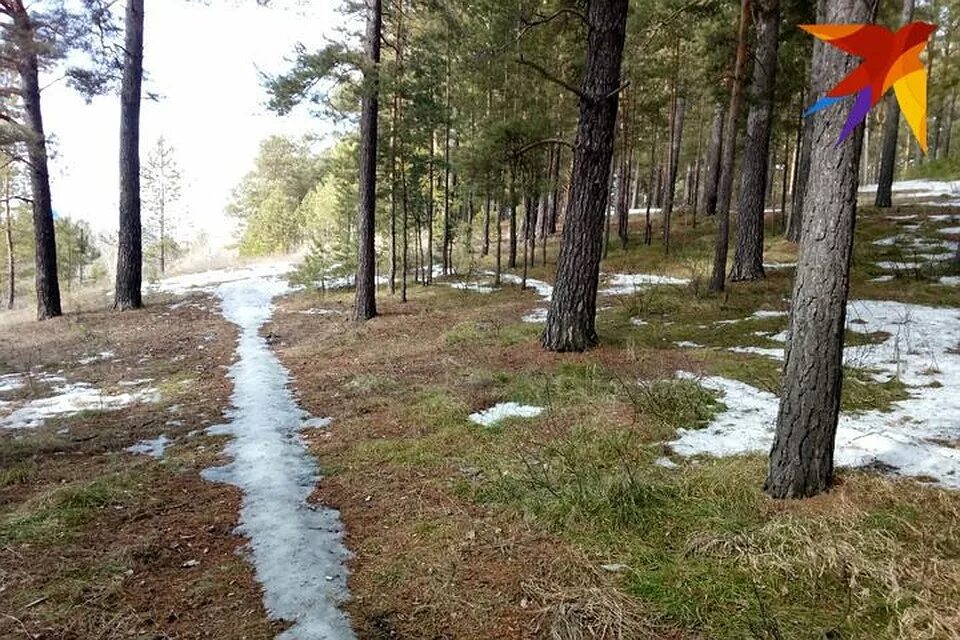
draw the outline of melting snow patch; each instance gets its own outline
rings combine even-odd
[[[8,392],[22,388],[24,385],[23,375],[19,374],[9,374],[0,376],[0,393]]]
[[[205,470],[205,479],[228,483],[244,490],[238,533],[247,537],[258,581],[263,585],[265,606],[271,617],[292,622],[292,627],[279,636],[277,640],[345,640],[355,638],[347,616],[337,608],[347,597],[347,572],[345,564],[350,555],[343,544],[343,530],[338,511],[308,502],[320,477],[316,462],[308,452],[299,433],[310,416],[298,406],[290,386],[290,376],[258,331],[273,313],[272,298],[290,290],[286,283],[278,278],[257,277],[221,285],[217,290],[225,318],[240,328],[237,351],[239,358],[229,370],[234,386],[227,424],[209,428],[209,433],[233,436],[225,451],[233,460],[223,467]]]
[[[599,292],[603,295],[628,295],[634,293],[638,290],[652,286],[661,286],[670,285],[681,286],[689,284],[689,280],[667,276],[651,274],[615,274],[609,278],[607,287]]]
[[[78,364],[83,365],[88,365],[97,362],[111,360],[116,357],[114,352],[110,351],[105,351],[94,355],[84,357],[78,360]]]
[[[521,405],[513,402],[501,403],[481,412],[471,414],[469,417],[470,421],[482,426],[489,427],[494,425],[505,419],[514,417],[523,418],[533,418],[539,416],[543,411],[543,407]]]
[[[704,346],[695,342],[687,341],[674,342],[676,346],[682,348],[701,348]]]
[[[536,324],[542,324],[546,323],[549,311],[549,309],[543,308],[537,308],[532,312],[522,317],[523,323]]]
[[[323,316],[338,315],[341,313],[338,311],[318,308],[314,309],[302,310],[297,313],[302,315],[315,316]]]
[[[649,322],[637,317],[630,318],[630,323],[634,326],[645,326],[649,325]]]
[[[945,235],[960,235],[960,227],[950,227],[948,228],[943,228],[938,230],[939,233]]]
[[[483,285],[479,283],[465,282],[448,282],[444,283],[440,283],[462,291],[469,291],[482,294],[491,294],[498,290],[498,289],[490,285]]]
[[[532,289],[545,301],[551,301],[553,293],[553,286],[545,282],[527,277],[526,286]],[[505,273],[501,275],[501,280],[513,284],[522,285],[523,281],[522,277],[511,274]]]
[[[0,419],[0,428],[13,429],[23,429],[41,427],[48,418],[75,415],[85,411],[113,411],[137,403],[159,401],[160,395],[156,389],[148,388],[134,392],[111,395],[84,382],[72,383],[60,382],[54,386],[55,395],[30,401]],[[51,378],[51,380],[63,381],[61,379]]]
[[[162,435],[153,440],[144,440],[127,448],[126,451],[134,454],[147,455],[153,458],[158,459],[163,458],[166,448],[171,442],[166,435]]]
[[[960,286],[960,277],[956,276],[946,276],[940,278],[939,283],[943,285],[950,286]]]
[[[836,459],[838,465],[855,467],[879,464],[892,468],[901,475],[931,477],[947,486],[960,489],[960,450],[939,444],[960,440],[960,425],[955,417],[960,413],[960,356],[955,352],[960,340],[960,310],[927,307],[887,301],[853,301],[848,310],[852,330],[864,333],[884,333],[889,336],[883,343],[845,348],[845,359],[849,365],[873,371],[879,383],[898,377],[908,388],[909,398],[893,403],[891,412],[871,411],[854,414],[842,413],[838,427]],[[779,402],[778,396],[737,381],[709,376],[699,381],[704,387],[721,393],[727,409],[703,430],[679,430],[677,440],[670,445],[676,452],[685,456],[703,454],[722,456],[768,451],[772,444]]]

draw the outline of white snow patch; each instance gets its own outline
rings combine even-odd
[[[663,468],[672,470],[678,468],[679,465],[666,457],[661,457],[654,461],[654,464]]]
[[[907,194],[913,197],[932,197],[960,195],[960,181],[939,181],[923,180],[917,180],[901,181],[893,183],[892,188],[892,192],[897,193]],[[860,193],[876,193],[879,185],[873,184],[860,187]]]
[[[268,262],[242,267],[219,269],[170,277],[148,286],[148,290],[181,295],[194,291],[213,291],[217,285],[232,282],[261,278],[281,277],[291,272],[296,263],[290,258],[282,261]]]
[[[633,326],[637,326],[639,327],[644,326],[648,326],[649,322],[637,317],[630,318],[630,322]]]
[[[553,286],[545,282],[527,277],[526,286],[534,290],[543,300],[548,302],[552,300],[553,290]],[[505,273],[501,275],[501,280],[512,284],[523,285],[523,278],[514,274]]]
[[[209,433],[233,436],[225,451],[233,460],[225,466],[204,471],[204,478],[241,487],[244,493],[238,532],[247,537],[257,577],[263,586],[265,606],[272,617],[294,623],[291,628],[278,636],[278,640],[345,640],[355,638],[348,619],[338,607],[347,597],[347,570],[345,564],[350,555],[343,544],[343,528],[337,511],[309,502],[309,498],[320,478],[316,462],[306,449],[299,432],[311,417],[298,406],[290,386],[291,377],[258,331],[273,313],[272,299],[290,290],[286,282],[278,277],[253,277],[221,284],[217,289],[224,317],[240,328],[237,350],[239,358],[230,369],[229,377],[233,379],[232,408],[227,411],[228,423],[207,429]]]
[[[83,365],[88,365],[97,362],[105,361],[114,359],[116,356],[114,352],[110,351],[104,351],[96,354],[84,357],[78,360],[78,364]]]
[[[53,389],[55,395],[30,401],[24,404],[0,419],[0,429],[26,429],[41,427],[48,418],[73,416],[87,410],[106,411],[117,410],[136,403],[158,402],[160,396],[159,391],[153,388],[148,388],[133,392],[110,395],[86,382],[66,383],[62,378],[50,377],[46,381],[57,381]]]
[[[938,229],[938,233],[945,235],[960,235],[960,227],[950,227],[946,228]]]
[[[684,348],[701,348],[704,346],[695,342],[687,341],[680,341],[674,343],[677,347]]]
[[[499,290],[491,285],[484,285],[477,282],[468,282],[462,281],[460,282],[446,282],[440,283],[462,291],[469,291],[481,294],[491,294]]]
[[[960,488],[960,450],[939,443],[960,441],[960,425],[955,417],[960,414],[960,356],[956,352],[960,339],[960,310],[928,307],[888,301],[852,301],[848,310],[852,330],[864,333],[886,332],[890,338],[879,344],[845,348],[845,361],[852,366],[873,371],[880,382],[898,378],[908,385],[910,398],[893,404],[890,412],[872,411],[841,415],[837,437],[836,463],[841,466],[864,466],[878,463],[894,469],[901,475],[931,477],[949,487]],[[720,392],[727,409],[703,430],[681,429],[671,448],[684,456],[703,454],[721,456],[768,451],[772,444],[779,400],[775,395],[738,381],[710,376],[699,381],[704,387]]]
[[[165,453],[166,448],[171,442],[167,435],[162,435],[157,438],[152,440],[144,440],[127,448],[126,451],[134,454],[147,455],[156,459],[162,459]]]
[[[960,277],[956,276],[945,276],[940,278],[939,283],[943,285],[950,286],[960,286]]]
[[[323,316],[340,315],[341,312],[334,310],[317,308],[313,309],[303,310],[297,312],[302,315],[313,316]]]
[[[538,416],[545,410],[541,407],[522,405],[512,402],[498,404],[486,410],[480,412],[474,413],[469,416],[470,421],[481,426],[489,427],[494,425],[507,418],[517,417],[522,418],[533,418]]]
[[[0,393],[8,392],[22,388],[25,384],[22,375],[17,373],[0,376]]]
[[[884,283],[891,282],[895,280],[895,275],[884,275],[876,278],[871,279],[870,282],[879,283]]]
[[[641,289],[652,286],[661,286],[672,285],[681,286],[689,284],[689,280],[685,279],[653,274],[614,274],[608,278],[607,288],[600,290],[601,295],[627,295],[632,294]]]
[[[549,311],[547,308],[538,308],[522,317],[523,323],[536,324],[542,324],[546,323]]]

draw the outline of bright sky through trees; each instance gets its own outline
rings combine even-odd
[[[142,140],[147,148],[162,134],[177,150],[183,173],[184,202],[189,204],[188,218],[197,232],[206,231],[215,245],[230,242],[233,222],[222,214],[231,191],[251,166],[261,140],[274,133],[300,135],[305,133],[326,134],[333,125],[302,110],[282,119],[263,107],[266,95],[260,84],[259,72],[277,72],[289,66],[283,61],[300,41],[312,49],[321,46],[344,21],[333,2],[315,2],[307,6],[278,10],[237,3],[197,3],[184,0],[164,0],[147,6],[144,67],[148,76],[144,90],[161,96],[161,101],[143,103]],[[44,76],[43,111],[48,131],[54,140],[51,168],[55,212],[88,221],[96,232],[116,230],[118,137],[114,134],[120,108],[115,95],[96,98],[89,106],[52,71]]]

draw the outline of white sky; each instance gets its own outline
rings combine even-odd
[[[311,48],[320,48],[345,20],[337,11],[339,0],[315,0],[302,9],[261,8],[252,0],[212,0],[208,5],[184,0],[146,0],[144,68],[149,77],[144,89],[163,96],[159,102],[143,101],[140,157],[144,159],[162,134],[175,149],[183,178],[183,209],[191,227],[208,233],[214,244],[230,242],[234,224],[222,213],[232,190],[251,166],[260,141],[271,134],[329,134],[332,126],[310,116],[304,111],[282,118],[264,108],[267,98],[257,70],[273,73],[287,69],[297,41]],[[119,117],[119,100],[116,94],[98,98],[89,105],[60,81],[43,90],[42,104],[47,134],[53,138],[51,168],[54,211],[67,216],[88,221],[97,232],[117,229]],[[53,83],[55,73],[44,80]]]

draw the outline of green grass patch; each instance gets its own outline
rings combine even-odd
[[[824,498],[819,508],[775,504],[761,493],[766,460],[760,456],[682,464],[678,470],[665,470],[652,463],[659,452],[644,446],[633,433],[580,430],[535,450],[528,449],[485,470],[486,481],[472,488],[473,498],[482,503],[517,510],[601,558],[626,565],[624,587],[670,621],[711,638],[859,638],[942,637],[952,623],[953,599],[960,594],[960,566],[940,527],[958,512],[960,497],[911,486],[905,490],[883,478],[858,473],[847,476],[847,499]]]
[[[101,478],[89,483],[67,486],[28,501],[12,512],[0,517],[0,542],[26,542],[38,544],[52,544],[74,535],[85,525],[93,519],[100,510],[126,497],[133,484],[126,475],[114,475]]]

